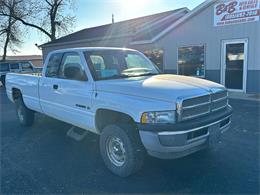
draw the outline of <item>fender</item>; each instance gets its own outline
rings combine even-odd
[[[93,99],[93,111],[95,112],[99,109],[106,109],[114,111],[121,112],[130,116],[135,122],[139,123],[140,121],[141,116],[143,112],[152,111],[171,110],[175,110],[176,108],[175,104],[173,101],[172,103],[163,101],[134,96],[128,95],[123,95],[121,94],[119,95],[115,93],[103,92],[104,91],[100,92],[97,92],[97,96]]]

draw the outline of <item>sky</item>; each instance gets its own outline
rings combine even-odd
[[[114,14],[114,18],[115,22],[126,20],[143,16],[162,12],[177,9],[181,7],[186,7],[192,9],[202,3],[205,0],[74,0],[75,2],[74,8],[74,12],[76,19],[75,27],[73,28],[73,32],[86,28],[111,23],[112,19],[112,14]],[[18,50],[21,52],[15,54],[8,51],[8,55],[41,55],[41,50],[36,47],[35,42],[39,45],[49,41],[46,37],[33,29],[28,29],[28,33],[24,37],[22,46]]]

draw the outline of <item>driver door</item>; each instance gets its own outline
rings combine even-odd
[[[40,87],[41,91],[42,108],[45,113],[56,118],[82,128],[92,130],[93,128],[93,113],[91,109],[91,105],[93,92],[93,83],[89,81],[86,76],[86,68],[83,63],[79,53],[75,52],[69,52],[63,54],[59,67],[56,71],[56,74],[55,78],[46,76],[44,77]],[[72,73],[75,68],[82,71],[78,74],[85,75],[84,77],[73,77],[73,73]]]

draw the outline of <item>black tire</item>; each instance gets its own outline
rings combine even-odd
[[[4,87],[5,87],[5,77],[7,76],[4,75],[2,76],[1,77],[1,82]]]
[[[118,125],[109,125],[104,128],[101,134],[100,139],[100,151],[103,158],[105,164],[110,171],[116,175],[120,176],[121,177],[127,177],[135,173],[142,167],[145,155],[145,151],[140,139],[140,137],[138,131],[135,127],[131,125],[126,125],[120,124]],[[108,154],[109,147],[108,146],[112,138],[119,138],[122,142],[124,147],[125,153],[125,159],[123,164],[121,165],[116,165],[111,159],[111,155]]]
[[[24,103],[22,98],[19,98],[15,100],[17,115],[18,118],[21,125],[24,126],[32,126],[32,125],[34,122],[34,112],[26,107]]]

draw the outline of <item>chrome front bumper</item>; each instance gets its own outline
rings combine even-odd
[[[209,143],[214,144],[218,141],[223,133],[229,129],[231,121],[231,114],[222,119],[209,124],[183,131],[160,131],[156,132],[152,131],[139,131],[142,142],[147,151],[150,155],[158,158],[167,159],[171,159],[183,157],[195,152],[203,149],[207,147]]]

